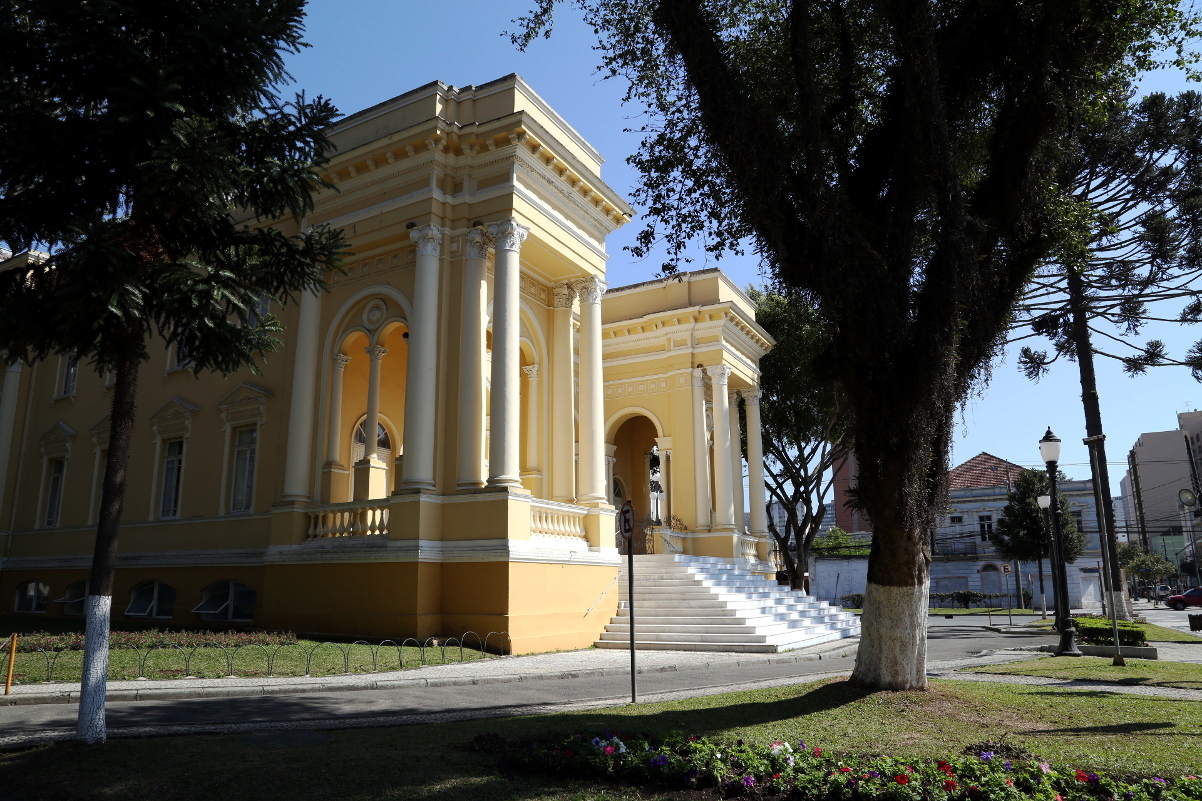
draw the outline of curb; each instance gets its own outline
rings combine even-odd
[[[442,678],[385,678],[354,682],[306,682],[253,685],[172,688],[110,689],[106,694],[107,702],[124,702],[196,699],[200,698],[274,696],[336,692],[498,684],[624,675],[629,675],[629,668],[606,667],[574,669],[566,671],[523,674],[504,674],[478,677],[462,676]],[[663,673],[726,667],[744,667],[756,665],[810,662],[845,658],[855,653],[858,647],[857,643],[853,646],[821,653],[809,653],[765,659],[677,664],[640,668],[638,674]],[[0,696],[0,706],[14,706],[79,703],[79,690]]]

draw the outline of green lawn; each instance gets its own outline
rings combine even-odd
[[[201,736],[115,740],[102,747],[46,746],[0,754],[0,774],[5,775],[5,798],[204,800],[252,801],[311,798],[365,799],[537,799],[541,801],[582,801],[590,799],[710,798],[714,795],[657,794],[646,790],[556,781],[549,777],[505,774],[492,754],[469,751],[462,746],[477,736],[491,732],[516,741],[549,733],[597,732],[604,728],[657,733],[679,730],[730,740],[799,739],[835,752],[880,753],[903,757],[940,757],[976,743],[1004,738],[1056,763],[1135,776],[1188,772],[1202,763],[1202,705],[1192,701],[1161,700],[1099,691],[1067,691],[1040,687],[939,681],[926,693],[870,693],[840,681],[823,681],[691,700],[549,716],[379,729],[334,731],[330,742],[273,748],[244,742],[240,735]]]
[[[1130,659],[1125,659],[1126,666],[1112,666],[1112,657],[1081,657],[1077,658],[1042,658],[999,665],[989,665],[962,669],[963,672],[1039,676],[1063,679],[1113,682],[1118,684],[1183,688],[1202,690],[1202,664]]]

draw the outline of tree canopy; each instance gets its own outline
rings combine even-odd
[[[990,536],[990,543],[1001,558],[1010,561],[1015,560],[1029,562],[1052,557],[1050,510],[1046,512],[1038,506],[1038,496],[1050,494],[1050,483],[1045,472],[1034,470],[1022,470],[1007,495],[1007,504],[1003,509]],[[1086,535],[1078,528],[1071,512],[1068,497],[1058,489],[1058,508],[1066,563],[1073,563],[1086,547]],[[1062,473],[1058,480],[1066,480]]]
[[[628,82],[627,98],[648,112],[642,147],[632,161],[644,177],[635,197],[649,220],[636,252],[661,239],[676,256],[690,239],[701,238],[713,253],[752,246],[778,281],[810,298],[830,326],[823,362],[852,405],[859,501],[875,527],[855,680],[875,688],[925,688],[925,615],[930,555],[927,534],[945,499],[954,410],[987,376],[1027,280],[1071,228],[1072,204],[1057,182],[1074,120],[1099,112],[1106,91],[1151,63],[1157,50],[1192,33],[1173,0],[861,0],[573,0],[599,37],[602,70]],[[549,31],[556,0],[538,0],[514,37],[522,45]]]
[[[52,353],[70,353],[115,377],[95,549],[88,588],[84,668],[77,735],[88,744],[105,740],[104,699],[111,597],[130,441],[133,430],[138,370],[155,339],[185,352],[193,370],[229,372],[251,365],[275,345],[279,323],[261,307],[265,298],[287,303],[296,293],[318,291],[345,247],[342,232],[304,225],[330,144],[324,132],[338,111],[325,99],[281,101],[272,87],[286,77],[282,54],[300,49],[304,0],[90,0],[8,0],[0,17],[0,189],[0,239],[16,251],[41,246],[46,252],[0,272],[0,349],[7,359],[39,360]],[[282,219],[298,233],[288,234],[271,224]]]

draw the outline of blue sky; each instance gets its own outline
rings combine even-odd
[[[392,0],[310,0],[306,40],[313,46],[288,61],[298,89],[330,97],[344,113],[352,113],[436,79],[459,86],[483,83],[516,71],[607,159],[602,176],[611,187],[629,197],[639,178],[624,160],[638,148],[639,134],[623,132],[638,126],[637,109],[621,106],[622,85],[599,78],[593,35],[569,6],[561,8],[552,39],[535,42],[525,54],[518,51],[502,33],[515,27],[511,21],[527,11],[533,0],[514,0],[482,5],[399,2]],[[1018,374],[1013,353],[1008,352],[995,364],[991,381],[958,415],[953,460],[956,464],[983,450],[1024,465],[1038,462],[1037,443],[1049,425],[1064,441],[1063,469],[1075,479],[1089,475],[1076,364],[1058,363],[1051,374],[1036,384]],[[1137,379],[1126,378],[1117,362],[1099,360],[1098,379],[1114,493],[1123,474],[1126,453],[1141,432],[1176,429],[1175,413],[1202,407],[1202,389],[1183,368],[1162,368]],[[661,261],[653,257],[638,263],[622,250],[638,232],[638,218],[610,238],[608,277],[611,286],[647,280],[657,272]],[[1171,355],[1181,355],[1195,339],[1202,339],[1202,329],[1166,325],[1147,333],[1165,340]],[[724,258],[717,264],[742,286],[759,280],[758,260],[750,256]],[[1167,71],[1144,80],[1143,90],[1175,92],[1188,88],[1182,76]],[[697,261],[690,269],[712,265]]]

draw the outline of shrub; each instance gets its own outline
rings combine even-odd
[[[858,593],[854,593],[841,596],[840,600],[843,607],[850,608],[862,609],[864,602],[864,594]]]
[[[1112,622],[1107,618],[1091,616],[1076,616],[1074,621],[1080,643],[1094,645],[1114,645],[1114,640]],[[1121,646],[1147,646],[1146,636],[1143,629],[1138,624],[1122,621],[1118,621],[1119,642]]]
[[[130,632],[110,631],[110,643],[127,645],[143,649],[173,647],[189,648],[197,646],[220,646],[231,648],[243,645],[278,645],[294,643],[298,640],[293,633],[253,631],[225,631],[213,630],[191,631],[176,631],[152,629]],[[33,632],[28,634],[18,635],[18,652],[50,651],[83,651],[84,633],[51,634],[44,632]]]

